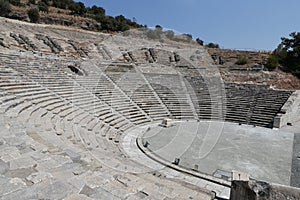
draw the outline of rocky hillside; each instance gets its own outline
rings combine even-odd
[[[271,52],[267,51],[254,51],[234,50],[229,49],[211,48],[207,48],[208,51],[212,57],[215,61],[215,64],[228,67],[252,67],[256,65],[261,65],[265,63],[269,56],[270,56]],[[240,62],[243,58],[244,59],[244,63],[240,63]]]
[[[50,24],[69,26],[75,27],[87,30],[100,31],[112,32],[129,30],[131,28],[139,28],[143,26],[138,24],[136,22],[126,18],[122,15],[114,17],[105,14],[105,9],[101,7],[95,6],[91,7],[87,7],[81,2],[76,2],[72,0],[63,0],[59,1],[55,0],[0,0],[0,16],[23,21],[35,23]]]
[[[207,50],[213,59],[215,64],[218,65],[222,77],[225,81],[230,82],[247,83],[251,83],[266,84],[278,89],[300,89],[300,80],[296,77],[289,73],[286,73],[278,69],[274,71],[268,71],[264,66],[268,58],[271,54],[271,52],[265,51],[246,51],[225,49],[213,48],[207,48]]]

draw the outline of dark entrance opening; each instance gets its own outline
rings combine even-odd
[[[74,73],[78,75],[83,76],[83,73],[76,67],[72,66],[68,66],[69,69]]]

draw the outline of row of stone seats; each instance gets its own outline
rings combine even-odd
[[[88,73],[88,74],[93,74],[93,76],[82,76],[76,78],[76,82],[82,85],[94,94],[101,100],[107,103],[111,107],[128,119],[134,124],[136,125],[144,123],[150,122],[151,120],[147,114],[123,91],[119,87],[111,78],[101,71],[96,68],[90,69],[87,66],[85,69]],[[93,73],[89,73],[90,71],[88,70],[94,70]],[[89,85],[93,86],[92,89]]]
[[[98,46],[97,47],[98,51],[104,60],[111,60],[112,58],[112,54],[111,56],[110,52],[106,46],[102,44],[99,43],[94,45]]]
[[[226,120],[234,122],[268,127],[272,126],[274,117],[292,92],[285,91],[274,91],[274,95],[267,86],[252,86],[232,84],[228,83],[225,87],[226,91],[226,116],[224,110],[212,109],[212,105],[219,102],[212,102],[217,98],[212,98],[212,91],[208,91],[207,84],[201,76],[196,77],[186,75],[184,84],[177,75],[162,75],[144,74],[140,73],[140,86],[144,87],[144,90],[137,89],[143,93],[133,99],[129,93],[132,88],[138,86],[133,84],[132,78],[137,76],[135,67],[131,66],[109,66],[105,68],[99,67],[97,75],[92,79],[79,76],[69,76],[64,67],[59,67],[62,63],[50,61],[42,58],[42,64],[38,61],[33,59],[29,62],[32,67],[22,66],[20,65],[16,70],[34,77],[36,81],[53,91],[60,97],[66,99],[71,103],[67,108],[59,99],[52,97],[50,101],[47,98],[47,94],[43,94],[47,100],[49,105],[55,105],[51,108],[56,112],[62,112],[67,113],[71,108],[73,104],[83,107],[94,114],[99,113],[98,117],[108,123],[123,131],[135,125],[149,122],[149,121],[163,118],[167,115],[179,118],[218,119],[220,111]],[[151,106],[141,98],[146,92],[151,99],[156,99],[155,105],[163,107],[163,112],[150,111]],[[4,59],[8,65],[14,65],[12,58],[18,58],[10,55],[10,59]],[[109,111],[113,108],[120,117],[115,117],[114,113]],[[189,92],[184,95],[184,85]],[[188,97],[189,95],[193,105],[189,102]],[[259,93],[266,94],[260,97]],[[187,70],[186,74],[193,70]],[[94,88],[89,88],[91,84]],[[91,127],[96,123],[91,123]],[[39,91],[33,91],[35,94]],[[193,113],[194,109],[197,114]]]
[[[58,100],[52,97],[51,100],[51,102],[42,106],[44,107],[54,105],[49,109],[48,107],[47,110],[50,111],[55,112],[55,114],[60,114],[59,112],[63,111],[64,112],[73,108],[76,103],[72,102],[64,103],[59,99]],[[59,87],[55,85],[51,85],[51,81],[47,80],[48,81],[43,81],[40,76],[38,79],[42,84],[46,84],[49,89],[50,87],[51,91],[57,92],[54,94],[58,95],[57,94],[61,97],[65,97],[63,93],[62,95],[60,90],[65,87]],[[105,121],[116,128],[122,128],[118,126],[121,124],[117,122],[124,121],[126,120],[112,121],[114,120],[109,121],[106,121],[106,119],[100,118],[104,121]],[[87,120],[82,123],[81,121],[82,126],[86,126],[85,124],[90,127],[95,127],[95,119],[92,126],[88,123],[92,121],[93,120]],[[72,90],[69,94],[72,94],[71,99],[72,100],[74,99],[74,95]],[[106,106],[108,111],[107,113],[109,114],[111,113],[111,109],[110,108]],[[104,133],[110,133],[109,131],[105,130],[103,135],[105,136],[106,134]],[[84,91],[80,91],[78,94],[78,95],[82,95]],[[63,117],[67,116],[69,113],[63,115]],[[75,121],[74,123],[76,124],[81,123]],[[114,137],[110,136],[109,136],[111,140]],[[88,106],[89,108],[93,108],[93,106]],[[121,129],[120,130],[124,131],[127,129]],[[93,97],[88,97],[87,100],[91,98]],[[127,126],[127,128],[129,128],[133,125],[130,125],[130,127]],[[115,134],[117,131],[112,132]],[[86,112],[84,112],[79,113],[82,114]],[[60,88],[58,91],[57,88]],[[54,81],[53,79],[52,83]],[[68,87],[66,86],[65,86],[66,88]],[[71,89],[73,88],[71,87],[70,87]],[[63,108],[63,109],[61,108],[62,106]],[[57,111],[57,112],[55,111],[56,109]]]
[[[90,76],[80,78],[68,71],[64,60],[28,57],[26,59],[17,57],[8,59],[4,66],[12,70],[2,75],[10,81],[0,86],[0,94],[4,97],[7,92],[14,95],[7,101],[15,105],[2,111],[8,116],[12,116],[23,122],[24,126],[37,132],[27,133],[31,138],[48,147],[49,154],[33,155],[34,159],[42,158],[40,163],[34,166],[41,171],[33,175],[32,184],[40,183],[49,176],[51,190],[46,186],[36,191],[53,191],[49,196],[39,196],[39,198],[63,199],[68,194],[79,188],[80,193],[96,199],[102,198],[109,199],[140,199],[145,198],[163,199],[204,198],[199,191],[187,187],[182,183],[156,177],[149,173],[138,174],[134,173],[126,173],[130,168],[135,172],[145,168],[126,158],[113,144],[117,142],[121,133],[138,124],[151,121],[151,116],[132,99],[111,77],[100,73],[101,80],[94,85],[90,86]],[[153,91],[150,97],[154,96],[165,111],[169,112],[157,93],[151,84],[147,82],[145,89]],[[15,194],[10,194],[3,198],[15,199],[21,196],[25,199],[34,199],[35,197],[23,195],[23,190],[15,190]],[[130,115],[123,113],[121,109],[131,109],[142,116],[138,121],[134,121],[136,114]],[[57,178],[68,179],[69,187],[64,184],[56,184]],[[89,153],[105,164],[101,166],[95,164]],[[179,99],[191,106],[184,94]],[[181,83],[173,89],[178,93],[183,86]],[[17,115],[12,115],[19,106],[23,107]],[[70,157],[75,163],[70,163],[65,157]],[[22,181],[14,179],[10,181],[17,184]],[[29,188],[27,195],[36,192]],[[15,99],[22,99],[18,104],[14,104]],[[82,159],[75,152],[84,155]],[[122,102],[126,102],[126,106],[122,108]],[[173,100],[168,104],[172,107]],[[121,99],[115,101],[112,97]],[[48,141],[54,147],[49,147]],[[43,166],[49,169],[44,171]],[[91,187],[84,185],[90,183]],[[77,164],[79,169],[74,169]],[[7,73],[12,74],[7,77]],[[71,151],[65,148],[73,149]],[[18,80],[15,84],[14,80]]]
[[[182,81],[181,81],[179,76],[177,75],[169,75],[149,74],[145,74],[145,76],[158,95],[162,101],[166,106],[170,112],[171,116],[172,117],[180,119],[192,119],[195,117],[193,111],[193,109],[190,104],[186,94],[182,91],[186,90],[183,88]]]
[[[222,89],[222,83],[219,77],[214,77],[214,75],[210,77],[203,78],[203,73],[207,75],[207,72],[202,72],[198,69],[193,66],[182,58],[175,66],[176,70],[183,76],[184,83],[187,89],[187,94],[189,94],[199,119],[212,120],[223,120],[225,115],[225,111],[222,105],[222,101],[224,101],[224,97]]]
[[[266,127],[272,127],[274,117],[280,110],[280,109],[284,104],[292,93],[292,91],[288,91],[274,90],[269,89],[268,86],[262,85],[232,84],[228,83],[230,84],[226,84],[226,92],[228,97],[227,100],[228,101],[227,110],[230,110],[231,106],[228,104],[236,105],[240,105],[241,110],[245,110],[246,112],[242,112],[239,117],[243,119],[248,124],[256,125]],[[247,101],[244,100],[247,99]]]
[[[122,162],[125,163],[125,158],[119,159],[115,154],[117,148],[111,148],[110,149],[111,145],[100,137],[100,138],[92,134],[81,127],[74,127],[75,123],[65,123],[61,121],[62,119],[58,115],[47,110],[47,107],[43,108],[39,108],[40,112],[35,112],[34,114],[39,119],[35,122],[33,115],[27,115],[27,114],[22,117],[19,116],[18,115],[18,119],[25,120],[24,116],[29,116],[27,121],[23,123],[28,125],[28,122],[32,122],[32,124],[36,127],[35,130],[39,130],[39,134],[43,135],[42,141],[38,141],[46,144],[45,140],[47,140],[47,143],[52,141],[52,144],[57,145],[63,141],[64,145],[70,147],[70,141],[73,142],[73,145],[81,144],[89,150],[96,149],[98,153],[101,152],[101,156],[106,157],[106,163],[109,167],[114,167],[118,165]],[[112,193],[115,197],[122,195],[128,195],[129,191],[112,183],[110,184],[106,179],[105,183],[107,191],[113,192],[111,193],[107,193],[107,197],[111,197]],[[60,146],[49,148],[49,144],[47,150],[52,154],[56,153],[61,154]],[[106,178],[108,180],[117,175],[117,171],[106,171]],[[63,134],[52,135],[53,131],[57,131],[60,129],[65,129]],[[124,177],[127,175],[123,175],[124,180],[126,180],[126,184],[132,185],[131,180]],[[145,185],[145,179],[140,179],[137,177],[130,176],[136,180],[134,182],[143,180]],[[21,77],[23,78],[18,82],[20,86],[25,85],[26,82],[21,80],[25,77]],[[1,86],[1,91],[10,90],[7,88],[2,88]],[[48,126],[46,127],[43,125],[42,129],[38,128],[42,126],[41,123],[43,123]],[[78,152],[82,151],[78,147],[74,148]],[[15,91],[16,87],[11,88],[11,92]],[[50,159],[46,155],[42,156],[48,160]],[[11,79],[15,86],[14,80],[15,79]],[[34,138],[38,140],[38,135]],[[115,166],[111,165],[115,161]],[[119,176],[118,180],[123,180]],[[68,133],[73,133],[72,135],[68,135]],[[100,195],[104,195],[102,191]],[[52,179],[56,178],[54,175]],[[6,114],[9,112],[7,109]],[[100,150],[102,148],[104,152]],[[31,135],[34,136],[33,132]],[[138,166],[133,166],[136,168]],[[151,183],[152,181],[147,181]],[[4,75],[7,76],[7,73]],[[42,133],[42,131],[45,133],[47,134]],[[61,142],[57,141],[62,140]],[[110,164],[108,161],[109,158]],[[155,184],[154,178],[153,181]],[[72,129],[76,129],[75,131]],[[40,167],[39,165],[36,166]]]
[[[200,77],[191,77],[185,76],[185,81],[186,85],[189,85],[188,90],[189,88],[189,94],[191,94],[191,98],[194,104],[196,111],[198,115],[199,119],[219,119],[217,118],[213,118],[212,111],[212,103],[213,105],[212,99],[210,95],[211,94],[208,89],[207,85],[206,85],[204,80]]]
[[[164,104],[163,104],[158,96],[155,92],[142,73],[130,72],[123,73],[115,72],[106,72],[106,73],[123,92],[128,96],[148,115],[154,120],[160,120],[168,116],[170,112],[168,110]]]
[[[1,119],[1,128],[3,137],[10,142],[1,144],[0,149],[6,151],[1,151],[1,159],[10,163],[10,168],[16,169],[21,172],[26,172],[32,168],[27,168],[18,169],[17,167],[21,162],[25,166],[35,166],[31,172],[22,174],[23,178],[18,178],[20,173],[16,174],[13,179],[3,175],[1,179],[2,198],[9,199],[33,199],[37,198],[36,192],[39,192],[38,198],[62,199],[73,193],[81,193],[76,198],[83,198],[87,196],[97,199],[122,199],[125,197],[129,199],[154,198],[156,199],[173,198],[183,198],[187,196],[191,198],[200,198],[209,199],[202,193],[185,187],[179,183],[166,180],[155,176],[150,173],[137,174],[129,173],[121,173],[124,169],[117,166],[126,166],[130,171],[133,166],[135,170],[146,170],[125,158],[114,155],[111,150],[102,152],[100,146],[96,151],[90,152],[76,144],[69,143],[70,140],[63,140],[63,136],[50,135],[52,131],[47,131],[43,128],[36,127],[34,131],[27,131],[27,134],[19,134],[27,128],[14,119],[10,120],[6,119],[4,121]],[[94,161],[89,154],[97,155],[100,160]],[[6,123],[10,125],[10,132],[6,131]],[[30,185],[23,184],[22,179],[26,179]],[[14,139],[17,146],[13,146],[13,139]],[[95,141],[93,137],[89,140]],[[10,157],[10,153],[15,156]],[[19,180],[17,184],[15,180]],[[3,181],[6,182],[4,186]]]
[[[226,106],[223,111],[226,111],[225,120],[228,121],[245,124],[249,124],[266,127],[272,127],[274,117],[276,116],[280,109],[292,93],[291,91],[278,91],[269,89],[267,86],[261,86],[249,85],[237,84],[231,83],[233,84],[225,84],[226,98]],[[201,109],[208,109],[208,118],[210,113],[209,112],[210,106],[209,99],[210,95],[207,93],[206,84],[202,78],[196,77],[187,77],[195,92],[198,99],[199,106],[200,110],[199,117],[201,120]],[[205,96],[207,96],[207,103],[204,102]]]
[[[198,70],[188,67],[177,66],[176,68],[183,74],[185,75],[185,82],[189,91],[189,93],[197,111],[199,119],[224,119],[228,121],[245,124],[248,124],[266,127],[272,127],[274,117],[292,93],[292,91],[283,91],[270,89],[269,86],[263,85],[240,84],[232,83],[225,83],[224,86],[220,85],[222,87],[224,87],[225,95],[220,95],[222,90],[220,89],[214,88],[214,82],[210,83],[212,79],[204,79]],[[213,109],[213,105],[217,105],[217,102],[213,102],[219,97],[214,94],[219,94],[223,101],[224,105]],[[214,112],[219,112],[219,115],[212,113]],[[216,86],[218,86],[217,82]]]
[[[8,94],[12,94],[16,95],[15,98],[8,99],[1,101],[1,107],[6,116],[22,119],[25,124],[32,124],[32,126],[43,126],[44,130],[53,131],[58,135],[64,135],[65,139],[73,140],[78,143],[83,139],[85,146],[90,146],[92,141],[103,142],[102,137],[111,132],[115,134],[117,130],[100,120],[96,121],[95,130],[92,128],[88,128],[88,122],[96,119],[94,116],[63,99],[55,98],[57,94],[44,88],[44,87],[37,83],[31,82],[31,84],[27,81],[27,77],[19,74],[20,73],[12,73],[15,79],[11,78],[9,82],[1,84],[1,96],[8,96]],[[81,111],[79,115],[77,115],[72,118],[68,118],[65,116],[61,116],[60,113],[55,111],[59,107],[58,104],[67,105],[71,105],[71,109]],[[53,94],[47,97],[54,96],[54,101],[48,102],[40,99],[39,93],[34,93],[30,90],[26,90],[27,88],[36,89],[36,91],[42,91]],[[88,134],[90,138],[93,134],[100,136],[101,140],[89,140],[87,136]],[[15,107],[21,106],[24,108],[17,111]],[[105,149],[109,149],[112,145],[106,144]],[[70,124],[77,127],[74,131],[74,127],[66,127]],[[8,72],[3,75],[8,78],[9,78]],[[5,103],[14,106],[5,107]],[[94,145],[94,148],[101,145]],[[20,87],[23,91],[18,91]],[[82,136],[82,134],[86,133],[90,133]],[[118,148],[113,148],[114,152]],[[18,99],[17,103],[13,102]],[[16,77],[19,80],[16,82]],[[7,87],[12,85],[14,87]],[[76,137],[77,134],[81,135]]]
[[[113,109],[107,104],[102,102],[92,94],[88,92],[83,88],[74,85],[74,81],[61,74],[63,74],[62,71],[49,70],[44,73],[43,69],[39,70],[39,65],[35,66],[35,63],[30,63],[31,67],[29,71],[25,65],[25,67],[18,66],[17,70],[20,72],[29,76],[30,75],[31,79],[37,82],[50,90],[60,97],[60,99],[55,99],[47,100],[47,104],[52,106],[51,110],[56,110],[60,112],[70,109],[74,106],[89,108],[91,113],[98,118],[99,116],[100,110],[103,114],[104,109],[108,110],[110,115],[101,116],[102,120],[123,131],[129,128],[129,124],[133,124],[118,112],[113,112]],[[68,102],[68,106],[60,100],[63,99]]]

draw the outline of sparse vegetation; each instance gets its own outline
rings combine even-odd
[[[237,58],[236,64],[239,65],[244,65],[248,63],[248,59],[247,55],[238,55]]]
[[[23,6],[27,6],[25,10],[26,10],[28,15],[30,12],[30,18],[31,22],[37,22],[39,17],[35,10],[33,13],[32,9],[37,7],[31,5],[37,5],[39,11],[47,13],[49,12],[50,7],[57,8],[65,10],[65,12],[61,10],[56,10],[55,13],[49,13],[50,15],[55,14],[61,14],[63,18],[68,18],[68,19],[72,18],[65,15],[78,16],[89,20],[91,19],[96,21],[94,25],[92,26],[94,30],[110,32],[117,32],[121,31],[122,32],[130,29],[131,28],[139,28],[144,27],[137,23],[136,19],[133,21],[121,15],[114,17],[105,15],[106,12],[104,8],[96,6],[95,5],[91,7],[87,7],[81,2],[76,2],[73,0],[42,0],[38,1],[34,0],[28,0],[26,5],[19,0],[0,0],[0,16],[6,16],[12,11],[10,5],[13,5],[18,7]]]
[[[106,15],[106,10],[99,6],[94,5],[91,7],[86,7],[85,4],[79,1],[69,0],[29,0],[25,1],[17,0],[0,0],[0,15],[8,17],[8,15],[12,11],[11,8],[21,10],[15,6],[26,6],[21,12],[27,12],[31,22],[35,23],[39,22],[48,23],[55,23],[69,26],[70,25],[77,25],[82,28],[89,30],[94,30],[108,32],[124,32],[133,28],[145,28],[145,33],[148,38],[163,41],[167,39],[178,42],[191,43],[198,43],[199,45],[203,46],[204,42],[200,39],[193,40],[193,36],[190,34],[176,34],[171,30],[164,31],[162,25],[156,25],[154,29],[148,29],[146,25],[138,24],[135,17],[131,20],[122,15],[114,17]],[[219,48],[218,44],[210,43],[205,46],[212,48]],[[44,17],[40,18],[40,13]],[[55,20],[50,20],[53,16]],[[61,18],[61,22],[57,20]],[[38,12],[34,9],[38,9]],[[49,17],[45,17],[46,14]],[[11,5],[14,5],[12,8]]]
[[[170,30],[168,30],[164,32],[165,35],[168,39],[173,40],[173,39],[175,35],[174,31]]]
[[[159,39],[161,38],[160,31],[158,31],[155,29],[156,30],[149,29],[148,31],[147,29],[146,36],[150,39],[156,39],[154,40]]]

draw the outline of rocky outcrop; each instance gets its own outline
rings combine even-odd
[[[66,26],[73,26],[74,24],[74,22],[70,20],[61,18],[62,17],[56,17],[50,16],[44,15],[46,16],[41,16],[40,20],[42,23],[49,24],[63,25]]]
[[[14,11],[10,12],[7,16],[9,18],[19,20],[28,22],[30,21],[27,13],[26,12],[18,11]]]
[[[294,200],[298,200],[300,197],[300,189],[292,187],[275,184],[270,184],[265,182],[259,181],[252,180],[248,181],[233,181],[232,183],[232,187],[231,191],[230,200],[242,200],[240,199],[247,200],[287,200],[285,199]]]
[[[93,20],[83,20],[85,21],[79,20],[72,20],[72,18],[69,19],[61,17],[62,16],[43,15],[40,18],[40,22],[43,23],[48,24],[52,24],[59,25],[77,27],[86,30],[90,30],[92,31],[99,30],[99,28],[101,25],[101,24]]]
[[[46,44],[50,48],[52,52],[58,54],[58,53],[63,51],[63,48],[54,40],[48,36],[46,36],[38,34],[37,36],[36,34],[37,39],[38,39],[44,42],[44,44]]]

